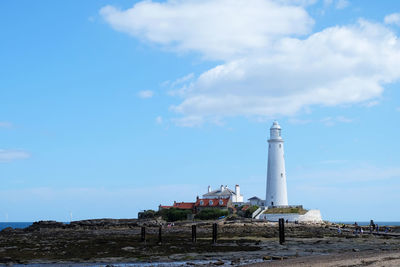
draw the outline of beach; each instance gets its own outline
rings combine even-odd
[[[216,243],[212,244],[212,226],[215,221],[189,221],[170,224],[162,221],[129,219],[123,220],[104,219],[72,222],[68,224],[49,221],[35,223],[26,229],[3,229],[0,233],[0,264],[61,264],[65,263],[72,264],[84,263],[93,265],[127,263],[137,266],[149,264],[153,266],[205,265],[231,265],[235,266],[255,264],[259,266],[281,264],[280,266],[301,265],[303,261],[318,264],[319,260],[330,262],[345,259],[343,255],[350,255],[347,260],[365,259],[371,261],[376,260],[372,256],[385,257],[396,263],[400,244],[400,227],[392,227],[388,233],[383,232],[370,234],[366,226],[363,234],[355,234],[352,225],[345,225],[339,233],[336,225],[331,223],[309,224],[286,223],[285,228],[285,243],[279,244],[277,223],[246,219],[236,220],[217,220],[218,234]],[[197,226],[197,242],[192,242],[192,224]],[[145,230],[145,240],[141,239],[143,226]],[[161,243],[159,237],[160,225],[161,227]],[[392,256],[381,256],[394,252]]]
[[[385,267],[394,266],[400,266],[400,251],[387,251],[383,252],[369,251],[358,252],[342,253],[337,253],[330,255],[309,256],[298,258],[288,259],[283,261],[265,262],[253,264],[245,265],[251,267],[274,266],[324,266],[328,267],[332,266],[387,266]]]

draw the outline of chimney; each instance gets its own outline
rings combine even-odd
[[[240,196],[240,189],[239,185],[236,184],[235,187],[235,192],[237,196]]]
[[[209,184],[208,189],[208,193],[212,192],[211,191],[211,186]]]

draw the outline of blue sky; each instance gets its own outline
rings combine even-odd
[[[21,1],[0,2],[0,221],[69,220],[71,212],[74,220],[92,218],[133,218],[141,209],[157,209],[159,204],[170,204],[174,201],[192,201],[210,186],[239,184],[246,200],[254,195],[265,198],[268,129],[275,118],[282,125],[285,148],[289,203],[320,209],[325,220],[380,220],[399,221],[398,208],[400,197],[399,135],[400,97],[399,87],[400,69],[400,7],[395,1],[291,0],[230,1],[226,0],[141,2],[124,0],[78,1]]]

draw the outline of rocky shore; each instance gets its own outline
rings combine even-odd
[[[391,235],[379,234],[370,234],[366,227],[363,234],[354,234],[352,226],[348,225],[339,232],[336,225],[330,223],[312,224],[299,224],[289,223],[285,225],[286,242],[280,246],[278,239],[278,223],[259,221],[253,221],[249,219],[233,220],[218,220],[218,239],[216,244],[212,244],[212,221],[193,222],[189,221],[176,223],[172,225],[160,220],[112,219],[78,221],[68,224],[52,221],[45,221],[37,222],[25,229],[17,229],[5,228],[0,233],[0,264],[67,263],[102,263],[106,264],[127,263],[165,263],[180,262],[184,265],[221,265],[272,264],[280,262],[288,262],[297,259],[327,255],[370,253],[374,255],[390,252],[396,252],[400,250],[400,236],[395,235],[400,232],[400,228],[391,228]],[[192,243],[191,232],[193,223],[197,225],[197,243]],[[144,225],[146,229],[146,242],[141,241],[141,230]],[[159,226],[162,226],[162,239],[159,243]]]

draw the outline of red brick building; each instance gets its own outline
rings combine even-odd
[[[194,205],[195,207],[195,212],[197,213],[206,208],[216,208],[224,210],[228,210],[228,208],[232,206],[232,202],[230,198],[221,198],[207,199],[203,199],[197,198],[197,199]]]

